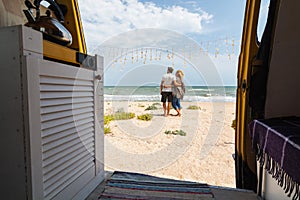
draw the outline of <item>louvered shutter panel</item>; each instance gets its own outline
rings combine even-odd
[[[79,68],[44,60],[27,58],[29,76],[28,83],[32,87],[29,87],[29,93],[33,94],[29,98],[29,107],[38,107],[39,113],[32,113],[33,118],[40,118],[34,123],[40,123],[40,133],[30,137],[41,137],[33,139],[32,143],[40,144],[40,154],[38,151],[39,147],[33,145],[32,152],[32,158],[36,159],[38,164],[35,170],[33,178],[42,184],[43,199],[54,199],[59,197],[69,187],[78,187],[85,184],[94,177],[96,172],[95,159],[95,139],[96,117],[95,112],[96,108],[95,95],[96,97],[95,72],[87,69]],[[63,197],[69,194],[64,194]]]

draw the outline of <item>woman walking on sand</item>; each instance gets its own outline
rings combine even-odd
[[[183,74],[182,70],[177,70],[175,75],[175,79],[172,84],[172,95],[173,93],[172,104],[173,108],[177,111],[177,115],[175,116],[181,116],[181,107],[180,100],[184,98],[183,97],[185,93],[185,86],[183,80],[184,72]]]

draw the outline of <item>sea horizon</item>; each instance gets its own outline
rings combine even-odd
[[[155,86],[104,86],[104,100],[107,101],[149,101],[151,102],[160,101],[160,91],[159,84]],[[186,92],[183,101],[192,102],[212,102],[210,101],[217,102],[235,102],[236,98],[236,90],[237,86],[186,86]]]

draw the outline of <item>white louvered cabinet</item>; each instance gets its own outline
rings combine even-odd
[[[23,26],[16,26],[0,29],[1,75],[0,83],[1,91],[1,109],[0,113],[1,133],[1,163],[0,171],[1,175],[0,186],[3,191],[5,199],[84,199],[104,178],[103,154],[103,79],[96,79],[98,75],[102,76],[103,68],[103,58],[98,56],[93,58],[98,70],[85,69],[43,59],[42,52],[42,37],[40,33]]]

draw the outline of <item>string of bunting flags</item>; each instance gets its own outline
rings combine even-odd
[[[101,54],[111,61],[111,66],[113,67],[117,64],[124,65],[137,63],[148,64],[165,60],[169,61],[174,67],[175,61],[175,57],[181,57],[181,60],[183,60],[183,67],[186,67],[188,60],[192,60],[193,57],[196,57],[201,55],[205,55],[213,57],[216,59],[222,54],[227,56],[230,61],[237,52],[240,44],[240,42],[234,38],[227,37],[219,39],[207,41],[202,41],[197,44],[186,45],[178,47],[162,48],[154,47],[132,48],[124,48],[108,46],[101,46]]]

